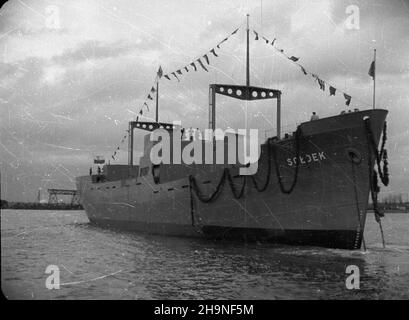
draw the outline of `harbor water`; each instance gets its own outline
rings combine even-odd
[[[382,219],[387,248],[383,248],[379,228],[372,213],[368,214],[365,233],[367,251],[356,251],[271,244],[228,242],[148,235],[100,228],[90,225],[84,211],[1,210],[1,286],[3,294],[9,299],[409,299],[409,214],[396,213],[387,215]],[[359,289],[346,289],[347,274],[345,269],[350,265],[357,266],[360,274]],[[60,289],[47,289],[46,280],[50,275],[45,272],[49,265],[57,266],[60,274]]]

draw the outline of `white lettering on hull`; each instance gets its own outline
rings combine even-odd
[[[326,160],[327,158],[324,152],[322,151],[320,152],[314,153],[301,155],[298,157],[299,163],[303,165],[306,164],[313,162],[321,162],[322,160]],[[287,158],[286,161],[288,166],[295,166],[297,163],[297,157],[292,157],[294,158]]]

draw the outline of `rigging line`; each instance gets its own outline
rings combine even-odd
[[[335,86],[330,83],[326,80],[320,76],[319,75],[319,79],[323,80],[326,84],[332,86],[330,87],[336,88],[336,90],[353,98],[358,101],[367,105],[367,106],[371,106],[368,102],[364,101],[343,91],[338,89],[338,86]],[[291,60],[289,56],[288,56],[273,45],[272,47],[280,54],[286,58],[293,63],[304,69],[307,73],[316,75],[316,74],[307,69],[302,65],[295,61]],[[259,32],[260,36],[264,36],[264,35],[260,33]],[[253,31],[255,31],[254,28]]]

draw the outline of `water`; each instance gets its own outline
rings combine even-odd
[[[409,299],[409,214],[389,214],[383,220],[387,249],[382,248],[379,230],[371,213],[368,218],[365,235],[368,251],[364,252],[310,247],[301,247],[267,244],[222,243],[205,240],[135,234],[97,228],[89,225],[84,211],[53,211],[1,210],[1,283],[3,294],[10,299]],[[347,290],[345,284],[345,266],[354,264],[360,268],[361,278],[359,290]],[[48,290],[44,284],[48,275],[44,272],[48,265],[56,265],[60,268],[61,286],[60,290]]]

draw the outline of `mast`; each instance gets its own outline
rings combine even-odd
[[[376,84],[375,86],[376,82],[376,49],[374,49],[374,62],[373,79],[373,109],[375,109],[375,92]]]
[[[249,62],[250,58],[249,53],[249,14],[247,14],[247,47],[246,64],[246,86],[250,86],[250,81],[249,66]]]
[[[158,118],[159,102],[159,80],[158,78],[156,85],[156,114],[155,118],[157,124],[158,122]]]

